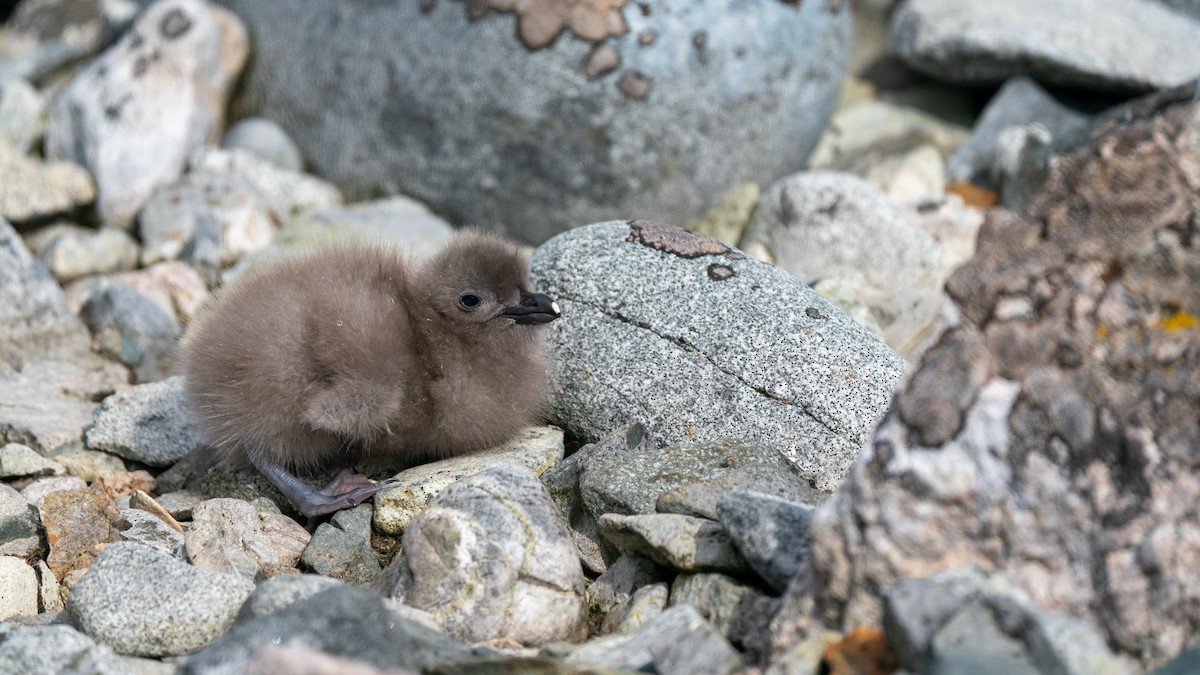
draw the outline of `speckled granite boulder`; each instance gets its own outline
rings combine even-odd
[[[158,551],[133,542],[119,542],[108,546],[72,591],[66,606],[71,618],[85,633],[120,653],[141,656],[159,656],[178,655],[196,650],[222,635],[232,624],[240,606],[254,588],[253,583],[234,574],[201,571]]]
[[[220,0],[246,22],[256,49],[239,103],[247,112],[275,119],[297,142],[318,173],[339,183],[353,199],[400,192],[422,199],[454,222],[502,230],[527,243],[538,243],[559,231],[615,213],[680,221],[704,213],[732,184],[767,181],[800,168],[833,110],[850,46],[851,13],[847,3],[768,0],[648,0],[563,3],[441,0],[434,2],[316,4],[298,0]]]
[[[839,628],[878,622],[881,589],[893,581],[923,577],[956,565],[1005,572],[1041,609],[1093,621],[1109,645],[1147,668],[1160,664],[1200,637],[1200,589],[1194,581],[1200,542],[1195,506],[1200,483],[1195,467],[1200,440],[1200,284],[1200,254],[1192,225],[1200,218],[1200,102],[1150,107],[1095,137],[1090,146],[1065,156],[1053,171],[1046,190],[1023,218],[997,211],[981,230],[976,257],[952,275],[947,287],[964,317],[925,355],[843,487],[815,517],[811,530],[813,564],[793,580],[775,623],[775,648],[784,650],[824,625]]]
[[[168,466],[204,443],[185,401],[182,376],[176,376],[162,381],[132,387],[105,399],[96,409],[94,422],[86,433],[86,441],[89,448],[108,452],[155,467]]]
[[[897,355],[847,316],[782,269],[754,260],[714,239],[657,223],[612,221],[580,228],[560,235],[537,249],[531,260],[536,285],[558,299],[564,316],[549,326],[548,341],[554,354],[549,412],[555,422],[588,442],[599,438],[611,429],[636,420],[666,443],[702,442],[729,437],[749,438],[780,450],[817,489],[831,490],[839,484],[886,407],[904,366]]]

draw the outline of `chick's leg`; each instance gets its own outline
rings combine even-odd
[[[271,459],[264,452],[248,452],[247,455],[254,466],[284,494],[299,512],[310,518],[335,512],[361,504],[383,487],[392,483],[394,479],[377,482],[372,482],[364,476],[345,470],[329,485],[321,491],[315,490]]]

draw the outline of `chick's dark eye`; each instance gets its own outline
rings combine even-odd
[[[462,294],[458,300],[459,304],[462,308],[470,310],[475,308],[479,305],[481,301],[479,297],[473,294]]]

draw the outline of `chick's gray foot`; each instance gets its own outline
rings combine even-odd
[[[382,488],[393,483],[395,479],[374,482],[362,475],[345,469],[328,485],[320,491],[315,490],[269,458],[265,453],[248,453],[251,463],[287,497],[297,511],[309,518],[313,518],[353,507],[367,500]]]

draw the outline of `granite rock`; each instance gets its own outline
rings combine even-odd
[[[759,612],[764,595],[759,589],[721,574],[705,573],[684,574],[677,575],[671,585],[669,606],[691,605],[719,632],[734,644],[740,644],[745,636],[745,631],[754,621],[750,615]]]
[[[898,656],[901,667],[914,672],[975,672],[979,673],[1052,672],[1070,675],[1127,675],[1132,672],[1130,665],[1113,656],[1094,627],[1079,619],[1030,610],[1027,597],[1004,579],[990,579],[967,567],[948,570],[928,578],[897,582],[885,591],[884,624],[889,644]]]
[[[421,671],[435,664],[462,660],[470,654],[468,648],[418,622],[392,611],[383,599],[374,594],[342,584],[337,585],[291,603],[269,614],[244,616],[221,638],[198,652],[181,659],[176,672],[185,675],[247,672],[247,665],[261,647],[279,643],[280,636],[288,636],[288,642],[307,646],[327,655],[346,657],[383,667],[398,667]]]
[[[675,513],[717,520],[718,503],[728,494],[737,491],[749,490],[762,495],[773,496],[794,504],[816,507],[824,503],[830,495],[815,490],[805,481],[799,478],[790,468],[763,463],[751,463],[743,466],[730,467],[714,476],[683,485],[661,492],[656,500],[655,511],[662,513]]]
[[[164,553],[182,562],[186,562],[187,558],[184,546],[184,536],[155,515],[139,509],[125,508],[120,511],[121,517],[130,524],[129,528],[120,532],[120,539],[137,543]]]
[[[566,519],[584,566],[597,573],[605,572],[609,563],[617,559],[619,551],[598,533],[595,514],[589,507],[583,494],[581,479],[592,462],[603,457],[613,457],[616,465],[623,467],[642,467],[643,461],[657,455],[662,446],[649,435],[641,424],[636,423],[615,429],[596,442],[584,446],[542,474],[542,481]],[[620,482],[617,489],[625,487],[639,491],[645,486],[639,479]],[[610,477],[606,461],[596,474],[601,477]]]
[[[334,513],[329,523],[320,523],[300,557],[300,562],[318,574],[338,579],[353,585],[365,584],[374,580],[382,570],[378,555],[371,546],[371,532],[372,508],[370,504],[361,504],[355,508]]]
[[[117,542],[106,547],[84,577],[72,590],[66,606],[72,621],[91,637],[120,653],[139,656],[174,656],[197,650],[220,636],[232,625],[239,607],[253,589],[253,583],[234,574],[199,570],[156,550],[131,542]]]
[[[248,112],[272,118],[294,137],[319,174],[330,177],[355,198],[402,192],[422,199],[453,222],[502,229],[512,237],[533,245],[572,225],[618,212],[681,221],[704,212],[731,184],[768,181],[800,166],[833,110],[849,50],[851,14],[844,3],[782,3],[777,0],[719,0],[702,4],[677,0],[577,5],[581,23],[554,40],[564,23],[554,4],[446,1],[423,5],[328,7],[292,0],[221,0],[247,22],[256,46],[239,105]],[[604,73],[585,65],[598,55],[616,57],[617,67]],[[328,101],[338,101],[338,115],[327,115]],[[330,49],[334,44],[353,44],[354,50]]]
[[[46,496],[41,512],[46,538],[49,543],[49,553],[45,562],[61,582],[70,573],[88,569],[107,545],[121,540],[120,531],[128,527],[111,499],[99,485],[86,488],[52,492]]]
[[[572,651],[565,659],[568,664],[583,667],[611,667],[646,672],[711,674],[716,675],[734,672],[742,665],[737,654],[694,608],[685,605],[672,608],[645,623],[637,632],[607,636],[590,641]],[[684,670],[666,667],[666,661],[677,665],[685,654],[690,654],[693,658],[702,656],[707,662],[692,663],[694,670]]]
[[[704,519],[674,514],[624,515],[609,513],[599,517],[597,521],[599,532],[622,550],[643,554],[664,566],[687,572],[710,571],[733,573],[744,573],[750,571],[746,563],[732,543],[728,534],[718,523]]]
[[[203,444],[203,439],[195,425],[184,397],[183,377],[177,376],[157,382],[139,385],[105,398],[96,409],[94,421],[84,436],[89,448],[107,452],[154,467],[160,467],[172,464]]]
[[[833,490],[841,481],[870,430],[882,414],[903,368],[899,357],[845,315],[781,269],[751,259],[711,238],[657,223],[616,221],[583,227],[560,235],[538,248],[530,260],[536,285],[559,300],[564,317],[548,327],[548,344],[553,356],[549,416],[583,441],[593,441],[617,426],[638,421],[667,443],[702,442],[738,436],[776,446],[818,490]]]
[[[914,0],[899,6],[891,21],[889,39],[891,49],[915,69],[945,80],[979,84],[998,83],[1014,75],[1027,74],[1048,82],[1076,87],[1138,92],[1177,85],[1199,74],[1194,64],[1200,59],[1200,21],[1150,0],[1061,0],[1051,3],[1030,0],[990,3],[985,0]]]
[[[34,675],[57,675],[63,673],[84,673],[136,675],[168,675],[174,671],[171,665],[157,660],[120,655],[68,625],[58,624],[26,627],[8,623],[0,623],[0,672]]]
[[[626,553],[621,555],[587,587],[587,596],[590,612],[597,615],[599,626],[593,626],[592,635],[613,632],[622,620],[630,606],[632,596],[641,588],[664,581],[666,577],[665,570],[647,557],[636,553]],[[664,593],[664,606],[666,600]]]
[[[721,497],[717,504],[718,519],[738,550],[758,575],[764,579],[773,590],[781,594],[800,568],[809,562],[810,551],[809,528],[813,515],[814,507],[751,491],[733,491]]]

